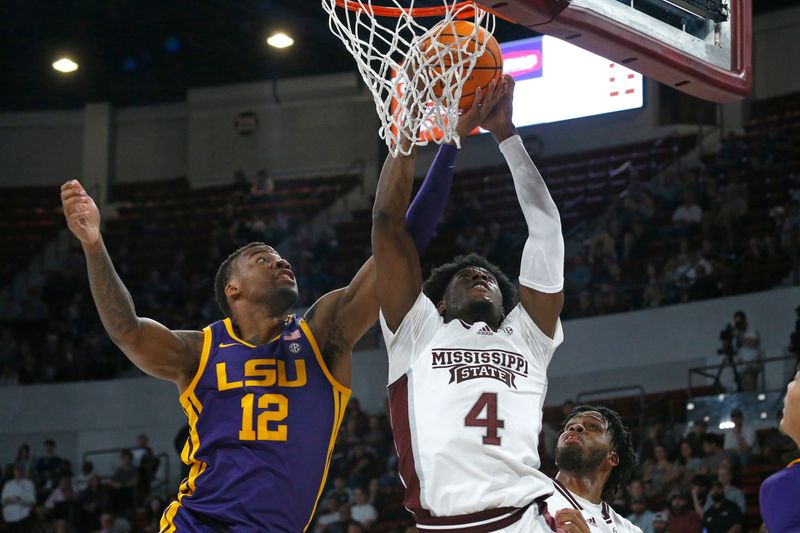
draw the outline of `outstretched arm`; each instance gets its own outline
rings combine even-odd
[[[71,180],[61,187],[62,206],[70,230],[81,242],[85,254],[91,292],[104,328],[112,340],[135,365],[146,373],[159,378],[175,382],[181,390],[187,385],[196,371],[203,343],[203,333],[198,331],[172,331],[155,321],[137,316],[131,296],[116,272],[103,242],[100,230],[100,215],[97,206],[77,180]]]
[[[528,227],[528,238],[524,246],[520,269],[520,300],[523,307],[542,332],[551,337],[555,334],[556,324],[564,302],[563,290],[564,244],[559,213],[538,170],[525,149],[512,121],[513,79],[505,76],[509,91],[481,125],[492,133],[511,170],[517,197]]]

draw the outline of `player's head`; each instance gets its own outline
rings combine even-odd
[[[434,303],[445,320],[462,319],[469,322],[482,321],[497,328],[504,317],[513,309],[517,302],[517,294],[514,286],[501,270],[483,257],[475,253],[464,256],[458,256],[451,262],[434,269],[422,288],[425,295]]]
[[[800,365],[798,365],[797,372],[792,381],[788,384],[784,402],[783,417],[780,423],[780,429],[788,436],[800,447]]]
[[[278,315],[288,312],[297,301],[298,297],[297,285],[290,264],[286,261],[271,247],[261,242],[252,242],[231,253],[221,264],[215,277],[215,295],[217,303],[225,316],[232,316],[233,305],[237,302],[249,302],[257,305],[261,304],[268,308],[271,314]]]
[[[618,488],[628,481],[637,463],[630,433],[616,412],[603,406],[581,405],[574,408],[564,421],[556,450],[556,463],[560,470],[570,474],[585,475],[607,475],[602,494],[603,499],[610,499]]]

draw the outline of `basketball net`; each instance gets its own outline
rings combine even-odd
[[[415,0],[382,0],[383,6],[373,5],[373,0],[322,0],[322,6],[329,15],[329,27],[355,59],[362,78],[372,93],[380,121],[379,136],[384,139],[392,155],[409,155],[415,145],[425,145],[432,140],[438,144],[453,141],[460,147],[460,140],[455,129],[459,114],[458,106],[464,84],[485,48],[487,39],[478,39],[480,27],[490,34],[494,31],[494,15],[478,8],[471,2],[441,0],[443,5],[431,8],[414,7]],[[459,35],[454,26],[456,21],[466,19],[474,23],[474,32],[469,35]],[[440,18],[435,24],[423,25],[422,21],[430,21],[433,17]],[[447,35],[448,39],[436,40],[438,35]]]

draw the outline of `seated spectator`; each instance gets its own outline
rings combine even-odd
[[[100,519],[101,515],[108,512],[111,506],[108,491],[106,486],[101,484],[100,476],[94,475],[89,478],[88,487],[79,494],[79,502],[85,514],[92,519],[94,524]]]
[[[52,510],[56,504],[64,501],[67,490],[72,495],[72,479],[68,476],[63,476],[60,480],[58,485],[50,494],[44,502],[45,507],[49,510]]]
[[[694,451],[688,440],[684,439],[679,446],[679,454],[674,463],[679,473],[679,482],[684,486],[689,486],[691,481],[703,465],[702,459],[694,456]]]
[[[9,532],[17,532],[24,533],[30,530],[32,520],[31,512],[36,502],[36,491],[33,483],[24,477],[23,469],[15,464],[13,468],[13,478],[4,483],[0,497],[2,505],[3,520]]]
[[[256,201],[268,200],[273,197],[275,190],[274,180],[270,177],[264,169],[258,171],[250,189],[251,198]]]
[[[120,454],[120,461],[119,465],[112,476],[108,484],[110,488],[110,497],[113,511],[120,513],[135,504],[135,491],[137,484],[138,473],[133,464],[133,458],[131,452],[127,450],[123,450]]]
[[[324,533],[347,533],[348,527],[352,519],[350,506],[342,505],[339,509],[339,513],[338,520],[327,525],[322,531]]]
[[[708,433],[703,436],[703,448],[704,452],[702,472],[707,475],[713,475],[718,472],[719,468],[724,461],[730,461],[735,460],[735,454],[730,451],[723,449],[724,437],[720,434]]]
[[[697,202],[693,191],[685,191],[683,195],[683,204],[676,208],[671,218],[673,230],[678,234],[688,234],[692,233],[698,229],[702,220],[703,214],[702,208]]]
[[[144,528],[144,533],[158,533],[161,531],[160,522],[161,517],[166,507],[165,501],[160,496],[153,496],[148,499],[145,509],[146,523]]]
[[[704,446],[703,444],[705,435],[707,430],[708,424],[705,420],[701,419],[688,426],[685,434],[684,439],[692,447],[692,455],[698,458],[702,458],[704,454]]]
[[[315,531],[323,531],[330,525],[339,521],[340,517],[339,510],[347,504],[335,495],[333,496],[329,496],[324,500],[325,504],[325,513],[319,515],[316,522]]]
[[[690,499],[687,493],[681,490],[677,490],[669,495],[669,519],[667,523],[667,532],[695,533],[701,533],[702,527],[702,521],[700,516],[694,511],[690,505]]]
[[[29,480],[35,473],[35,464],[30,453],[30,448],[28,444],[23,444],[19,446],[16,458],[13,464],[20,467],[23,472],[23,476]]]
[[[742,529],[742,513],[738,505],[725,498],[725,491],[722,483],[718,481],[712,482],[709,496],[712,502],[711,506],[705,510],[702,523],[705,532],[710,533],[741,533]]]
[[[653,522],[654,514],[646,508],[644,499],[640,497],[639,498],[633,499],[630,504],[631,510],[631,514],[627,516],[627,519],[635,526],[639,527],[642,531],[642,533],[653,533]]]
[[[151,485],[159,465],[159,460],[154,454],[152,449],[149,445],[149,437],[145,434],[141,434],[137,436],[136,446],[131,449],[132,458],[133,458],[132,464],[137,469],[138,477],[138,495],[143,496],[149,494]]]
[[[366,529],[370,529],[378,517],[378,513],[374,506],[369,503],[366,491],[360,487],[354,490],[354,503],[351,508],[351,513],[352,519],[363,525]]]
[[[48,439],[43,442],[44,453],[36,462],[36,469],[37,481],[39,485],[44,491],[48,492],[54,489],[63,475],[69,474],[69,463],[60,457],[56,455],[56,442],[52,439]]]
[[[744,494],[742,490],[732,484],[733,477],[730,467],[726,464],[722,464],[719,469],[717,481],[722,484],[725,499],[734,503],[738,506],[742,514],[746,514],[746,503]],[[709,494],[706,503],[704,507],[704,511],[711,507],[714,502],[713,495],[713,490]],[[713,481],[711,488],[713,489]]]
[[[114,524],[115,516],[109,513],[104,513],[99,519],[100,529],[96,530],[95,533],[114,533]]]
[[[565,283],[570,292],[579,292],[584,290],[592,283],[592,269],[587,263],[583,254],[578,253],[572,258],[571,265],[565,272]]]
[[[656,445],[654,449],[654,459],[648,461],[643,474],[648,496],[653,496],[666,490],[678,477],[679,471],[669,459],[665,446],[661,445]]]
[[[351,489],[347,487],[347,481],[345,477],[341,476],[336,476],[333,480],[333,486],[322,498],[326,500],[332,497],[334,498],[343,504],[349,505],[352,501],[352,493]]]
[[[667,526],[669,518],[669,513],[666,511],[662,511],[660,512],[654,513],[652,524],[652,529],[653,533],[668,533]]]

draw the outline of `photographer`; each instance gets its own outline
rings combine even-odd
[[[716,352],[728,358],[720,367],[720,372],[726,363],[731,364],[736,384],[736,391],[756,391],[757,378],[760,372],[761,363],[760,336],[757,330],[748,323],[746,314],[739,310],[734,313],[732,323],[727,325],[720,333],[720,340],[723,346]]]

